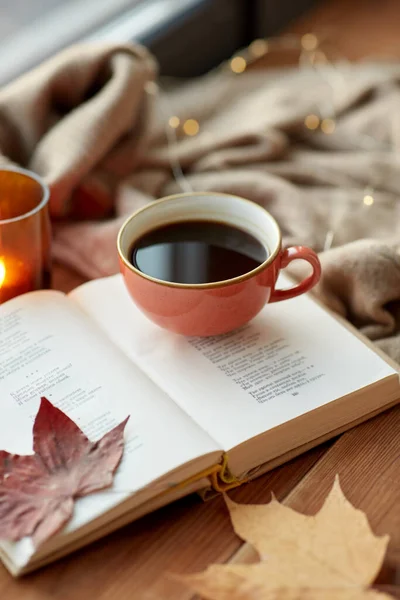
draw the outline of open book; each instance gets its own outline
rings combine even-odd
[[[42,394],[69,415],[91,439],[97,439],[130,414],[125,436],[125,451],[112,488],[77,500],[73,517],[64,530],[35,550],[29,537],[17,543],[1,542],[1,558],[12,574],[20,574],[43,565],[179,497],[214,486],[218,490],[253,477],[394,404],[400,397],[399,376],[394,366],[307,295],[267,306],[252,322],[235,332],[213,338],[185,338],[162,330],[147,320],[132,302],[119,275],[85,284],[67,296],[55,291],[34,292],[8,302],[0,307],[0,449],[23,454],[32,452],[32,423]]]

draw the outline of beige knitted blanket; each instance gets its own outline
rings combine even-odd
[[[285,243],[304,243],[322,252],[323,278],[318,290],[326,304],[347,317],[400,363],[400,205],[397,198],[400,190],[400,64],[346,65],[317,73],[311,70],[260,71],[238,76],[222,70],[159,95],[155,83],[157,67],[151,56],[141,47],[81,45],[68,49],[0,91],[0,145],[3,163],[13,162],[37,171],[51,186],[51,210],[55,226],[54,257],[93,278],[118,271],[115,243],[118,228],[126,215],[153,199],[184,190],[208,190],[230,192],[263,204],[277,219],[283,230]],[[331,134],[309,130],[303,125],[306,115],[334,110],[337,129]],[[178,129],[176,143],[172,144],[174,131],[165,127],[170,115],[199,121],[199,133],[191,138]],[[372,206],[362,202],[365,195],[374,197]]]

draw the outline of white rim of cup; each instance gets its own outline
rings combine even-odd
[[[233,197],[245,202],[253,204],[250,200],[241,197],[234,194],[219,192],[212,192],[202,191],[200,192],[186,192],[174,194],[164,197],[152,202],[137,210],[126,219],[119,231],[117,241],[117,249],[119,256],[126,267],[135,274],[148,281],[172,288],[187,289],[213,289],[243,282],[262,272],[269,265],[275,260],[281,250],[282,242],[282,236],[281,231],[275,219],[264,207],[256,204],[258,208],[267,213],[276,228],[278,236],[278,245],[262,264],[254,269],[242,275],[233,278],[209,283],[191,284],[165,281],[151,276],[144,273],[132,265],[123,252],[121,246],[121,238],[127,226],[131,220],[135,218],[137,214],[146,211],[159,204],[174,198],[209,195],[218,196]]]
[[[0,172],[10,172],[19,173],[37,182],[40,186],[43,192],[43,196],[41,200],[36,207],[27,212],[17,216],[6,219],[0,219],[0,226],[7,224],[13,223],[28,218],[33,215],[40,211],[48,203],[50,195],[50,191],[48,186],[42,179],[42,178],[35,173],[29,170],[22,168],[9,166],[11,167],[4,167],[0,168]]]

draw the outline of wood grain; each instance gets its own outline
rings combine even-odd
[[[187,600],[191,595],[182,585],[167,578],[165,572],[185,573],[204,569],[210,561],[221,562],[227,561],[240,546],[241,542],[233,533],[222,496],[204,503],[195,495],[160,510],[90,546],[40,571],[20,580],[13,580],[2,566],[0,570],[0,597],[9,600],[44,600],[50,597],[54,600],[86,600],[91,597],[100,600],[135,600],[166,600]],[[232,497],[239,502],[268,502],[272,492],[282,500],[324,453],[326,447],[320,447],[269,474],[232,492]]]
[[[327,451],[296,487],[287,496],[285,504],[307,514],[314,514],[321,506],[333,482],[335,475],[339,474],[344,493],[354,505],[365,511],[375,534],[390,534],[390,541],[387,558],[377,583],[382,590],[400,599],[400,407],[397,407],[344,434]],[[326,44],[327,52],[332,51],[329,56],[345,57],[351,61],[382,59],[397,60],[400,56],[400,3],[395,0],[381,0],[378,9],[375,0],[335,0],[320,3],[311,13],[298,20],[287,32],[299,35],[314,31]],[[296,53],[280,52],[275,60],[274,52],[262,58],[256,66],[266,68],[272,64],[292,64],[298,59]],[[255,562],[258,556],[248,544],[243,544],[232,558],[231,562]]]
[[[192,496],[160,510],[87,548],[49,567],[18,581],[13,580],[4,568],[0,567],[0,597],[9,600],[85,600],[92,597],[101,600],[187,600],[192,596],[181,585],[165,578],[164,571],[183,573],[204,569],[210,562],[223,562],[229,560],[254,560],[254,555],[233,533],[222,499],[218,498],[204,504]],[[392,535],[388,557],[380,582],[386,585],[400,583],[400,408],[396,408],[345,434],[337,441],[315,449],[232,493],[232,497],[239,502],[268,502],[271,490],[290,506],[307,513],[313,513],[320,507],[336,473],[340,474],[343,490],[355,505],[365,510],[375,531]],[[368,55],[400,57],[400,1],[392,0],[334,0],[320,3],[312,12],[294,24],[290,30],[298,34],[314,31],[331,39],[339,52],[352,60],[359,60]],[[57,265],[54,272],[54,287],[66,292],[83,282],[82,277]],[[264,68],[271,64],[272,54],[258,64]],[[274,57],[274,64],[288,62],[288,56]],[[400,589],[396,586],[385,590],[395,593]]]
[[[396,407],[344,434],[334,443],[288,495],[283,503],[305,514],[315,514],[321,507],[333,483],[336,474],[339,474],[341,486],[346,496],[354,505],[366,513],[374,533],[378,535],[390,534],[390,541],[386,560],[378,581],[383,590],[400,595],[400,497],[400,407]],[[232,558],[233,562],[254,562],[258,557],[250,545],[244,544]]]

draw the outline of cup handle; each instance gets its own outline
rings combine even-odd
[[[284,268],[288,266],[291,261],[298,259],[302,259],[307,261],[311,265],[313,270],[312,274],[295,286],[286,290],[273,290],[269,302],[275,302],[296,297],[310,290],[313,286],[317,284],[321,275],[321,265],[318,256],[312,249],[301,246],[293,246],[284,250],[281,257],[281,263],[280,268]]]

